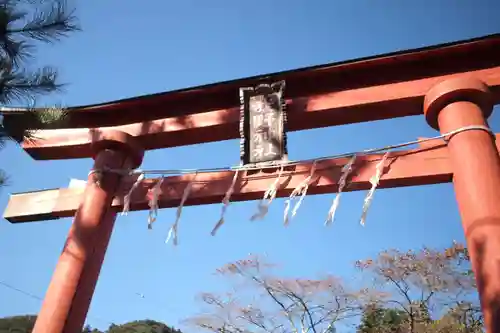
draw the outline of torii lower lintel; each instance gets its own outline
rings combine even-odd
[[[414,150],[392,152],[388,159],[387,167],[380,181],[378,188],[389,188],[444,183],[452,181],[453,171],[445,141],[431,141]],[[13,223],[28,222],[69,217],[74,215],[84,194],[82,187],[12,194],[3,217]],[[199,173],[184,206],[220,203],[234,176],[234,172],[221,172]],[[243,171],[239,177],[230,201],[243,201],[260,199],[278,175],[275,169],[272,173],[264,172],[248,174]],[[317,163],[315,176],[307,194],[319,194],[338,192],[338,180],[343,166],[348,162],[346,158],[324,160]],[[348,186],[344,192],[370,189],[370,179],[375,172],[376,163],[382,158],[381,153],[358,157]],[[185,188],[193,178],[194,174],[171,176],[163,178],[161,194],[159,198],[159,209],[179,206]],[[282,186],[278,189],[277,197],[287,197],[293,190],[310,172],[311,163],[303,163],[287,169],[282,176]],[[148,204],[147,192],[159,179],[147,179],[132,193],[130,211],[149,209]],[[111,204],[115,210],[123,210],[123,196],[130,189],[133,179],[128,179]],[[497,134],[497,146],[500,151],[500,134]]]

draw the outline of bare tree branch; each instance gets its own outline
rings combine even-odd
[[[336,323],[360,314],[362,309],[357,296],[363,292],[349,292],[342,284],[340,279],[330,276],[318,279],[300,279],[282,278],[271,274],[271,269],[276,265],[270,265],[258,257],[253,256],[227,265],[217,270],[219,274],[229,277],[233,283],[237,284],[238,307],[231,308],[224,303],[225,311],[234,314],[227,317],[227,323],[209,326],[212,331],[221,327],[236,327],[242,331],[252,331],[270,333],[322,333],[333,332]],[[220,303],[210,299],[212,309],[208,312],[220,320]],[[193,325],[207,329],[205,322],[196,323],[196,318]],[[237,318],[237,321],[230,321],[230,318]]]

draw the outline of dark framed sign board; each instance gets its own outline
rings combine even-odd
[[[277,163],[288,159],[286,132],[286,104],[284,98],[285,81],[281,81],[270,84],[262,84],[255,87],[240,88],[240,93],[241,113],[240,117],[241,155],[241,163],[244,165],[252,164],[256,165]]]

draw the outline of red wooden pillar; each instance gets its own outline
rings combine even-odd
[[[453,181],[462,222],[476,279],[487,332],[492,333],[500,333],[500,159],[492,135],[484,130],[477,129],[459,133],[449,138],[448,147],[454,173]],[[486,85],[480,81],[470,78],[460,78],[442,82],[431,89],[425,97],[424,110],[428,124],[444,133],[468,126],[488,126],[486,121],[493,109],[492,97]]]
[[[138,167],[142,162],[144,152],[135,142],[133,136],[120,132],[115,131],[98,134],[93,145],[94,153],[94,170],[105,170],[101,172],[90,172],[82,202],[76,214],[58,263],[55,270],[33,330],[34,333],[81,333],[112,231],[117,212],[111,208],[111,204],[122,177],[119,173],[105,172],[106,169],[123,169],[127,170]]]

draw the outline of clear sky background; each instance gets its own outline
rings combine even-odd
[[[45,99],[44,103],[62,103],[66,105],[83,105],[227,80],[465,39],[500,32],[500,2],[496,0],[470,1],[463,0],[377,1],[265,0],[243,1],[215,0],[147,1],[78,1],[77,12],[84,30],[54,46],[41,46],[39,64],[51,64],[60,67],[63,81],[69,83],[65,93]],[[365,192],[344,194],[335,224],[327,229],[323,226],[333,195],[308,196],[288,229],[282,227],[283,199],[274,201],[267,219],[251,224],[248,219],[255,211],[257,202],[235,203],[229,208],[226,224],[214,238],[209,234],[220,213],[220,204],[185,208],[180,225],[179,246],[165,245],[164,241],[175,214],[175,209],[163,209],[153,230],[147,230],[147,212],[137,212],[118,218],[89,314],[88,324],[105,329],[110,322],[121,323],[129,320],[151,318],[176,326],[184,319],[198,310],[195,299],[196,293],[223,288],[221,281],[212,274],[217,267],[252,253],[266,253],[270,259],[283,265],[283,274],[308,276],[326,272],[351,278],[354,260],[369,257],[388,247],[407,249],[421,246],[444,247],[454,240],[462,241],[463,237],[452,185],[446,185],[381,190],[376,193],[365,228],[358,224]],[[44,296],[72,219],[15,225],[0,220],[0,281],[40,297]],[[438,134],[420,116],[291,133],[289,141],[290,159],[303,159],[388,145]],[[35,162],[12,143],[0,153],[1,165],[12,177],[10,186],[0,190],[0,210],[4,209],[10,193],[67,186],[70,178],[85,179],[92,165],[91,159],[64,161]],[[239,141],[230,141],[147,152],[144,169],[193,168],[228,166],[239,164]],[[37,313],[42,302],[0,285],[0,316]],[[489,119],[493,129],[500,132],[500,114],[499,110]]]

